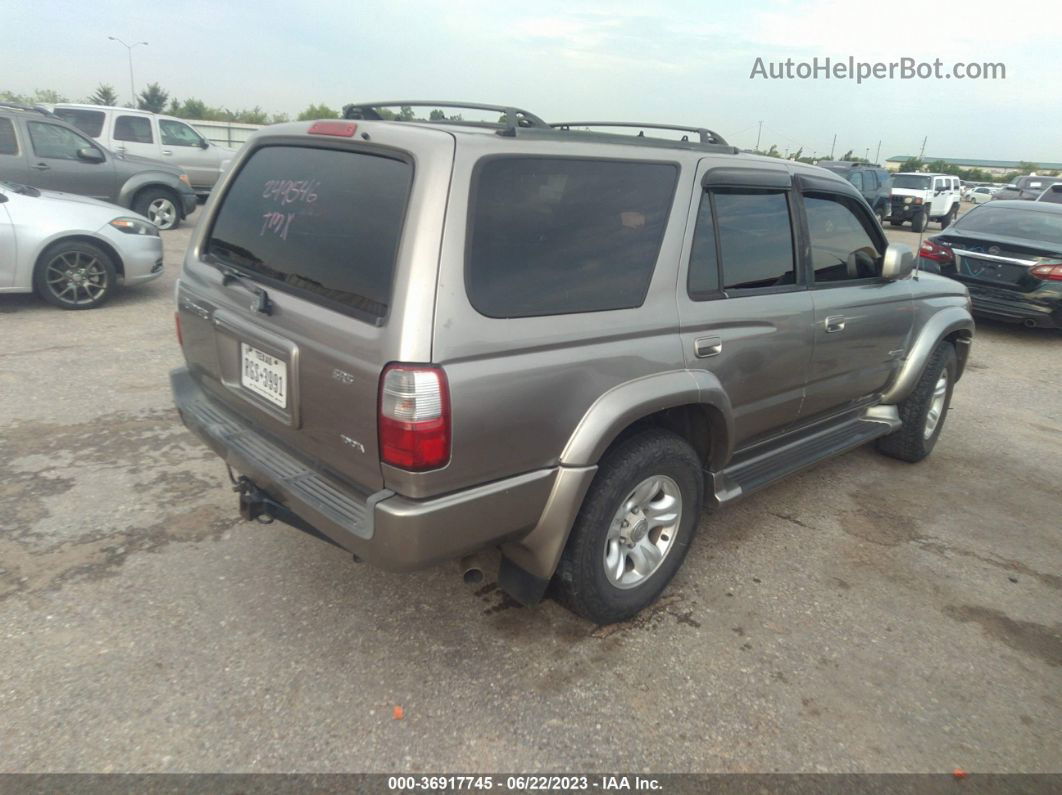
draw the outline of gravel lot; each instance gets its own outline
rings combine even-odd
[[[940,444],[931,459],[913,467],[863,449],[833,460],[704,519],[686,564],[660,603],[627,625],[595,628],[548,601],[535,609],[517,608],[492,585],[464,586],[454,565],[398,576],[354,564],[346,554],[285,527],[242,524],[221,463],[182,429],[171,406],[166,372],[181,361],[173,329],[172,287],[189,233],[187,228],[165,234],[168,266],[163,279],[121,294],[99,312],[62,312],[27,296],[0,296],[0,770],[9,771],[923,771],[1062,771],[1062,557],[1059,465],[1062,461],[1062,335],[982,322]],[[917,235],[889,230],[892,239],[910,242]]]

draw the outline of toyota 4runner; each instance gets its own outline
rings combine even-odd
[[[966,289],[954,280],[915,271],[911,249],[888,244],[870,208],[850,183],[824,169],[743,154],[706,128],[670,128],[679,140],[662,138],[658,125],[546,122],[514,107],[460,105],[492,114],[489,122],[388,120],[380,104],[347,106],[344,119],[270,126],[253,136],[217,188],[191,241],[177,289],[178,331],[187,365],[171,373],[173,394],[184,423],[233,468],[243,517],[276,518],[390,570],[408,570],[490,548],[501,549],[499,585],[528,605],[547,593],[596,623],[625,619],[656,598],[683,562],[705,506],[722,506],[825,458],[871,442],[887,455],[918,462],[934,449],[974,333]],[[453,108],[453,104],[401,102],[408,107]]]

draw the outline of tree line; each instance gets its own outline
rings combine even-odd
[[[157,83],[150,83],[138,94],[136,105],[138,109],[190,119],[209,121],[222,121],[263,125],[291,121],[291,117],[285,113],[269,113],[257,105],[252,108],[235,109],[213,106],[200,99],[192,97],[183,100],[173,96]],[[71,101],[108,106],[119,106],[117,93],[112,85],[100,83],[91,96],[73,100],[57,91],[50,89],[39,89],[29,94],[21,94],[7,90],[0,90],[0,101],[14,102],[29,105],[62,103]],[[293,119],[298,121],[322,118],[339,118],[339,111],[324,103],[311,104]]]

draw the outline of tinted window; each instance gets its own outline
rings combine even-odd
[[[864,172],[864,189],[868,191],[876,191],[878,187],[878,179],[876,173],[872,171]]]
[[[1045,191],[1043,195],[1039,199],[1040,201],[1054,203],[1062,203],[1062,186],[1056,186]]]
[[[259,148],[243,166],[225,196],[208,240],[207,251],[219,260],[260,276],[263,282],[276,284],[337,308],[384,316],[390,303],[394,265],[412,178],[412,166],[404,161],[356,152],[289,146]]]
[[[893,177],[893,188],[923,190],[929,188],[931,183],[930,178],[926,176],[907,174],[900,174]]]
[[[853,280],[880,276],[883,258],[870,231],[872,222],[852,199],[826,194],[809,193],[803,198],[809,229],[815,283]]]
[[[19,151],[18,143],[15,134],[13,122],[9,119],[0,118],[0,155],[17,155]]]
[[[641,305],[645,298],[666,226],[678,172],[673,164],[557,158],[505,157],[482,162],[474,179],[467,261],[466,282],[469,299],[478,311],[490,317],[524,317],[629,308]]]
[[[161,141],[164,145],[173,146],[191,146],[198,147],[202,139],[192,128],[183,123],[160,118],[159,123]]]
[[[857,190],[861,191],[864,189],[863,174],[860,172],[853,172],[847,177],[851,183]]]
[[[701,299],[718,294],[720,284],[716,240],[711,208],[711,194],[703,193],[699,207],[691,250],[687,283],[688,293],[693,299]]]
[[[74,126],[86,134],[95,138],[101,134],[105,118],[104,112],[95,110],[64,108],[57,108],[54,112],[58,118]]]
[[[978,206],[960,218],[954,226],[964,231],[1021,238],[1045,242],[1062,246],[1062,213],[993,206],[996,202],[990,202]]]
[[[713,195],[716,214],[725,290],[767,288],[795,284],[795,275],[791,225],[786,192],[780,191],[751,190],[717,190]]]
[[[114,132],[113,136],[115,140],[149,144],[153,142],[153,137],[150,118],[138,116],[119,116],[115,122]]]
[[[98,149],[90,141],[71,130],[63,126],[41,122],[28,122],[29,135],[34,152],[38,157],[55,159],[78,160],[77,151],[82,148]]]

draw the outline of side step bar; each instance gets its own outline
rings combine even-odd
[[[709,486],[718,505],[726,504],[826,459],[861,446],[874,439],[886,435],[901,425],[895,406],[877,406],[866,412],[860,417],[788,440],[784,440],[764,450],[754,449],[745,456],[738,455],[733,463],[718,473],[709,473]]]

